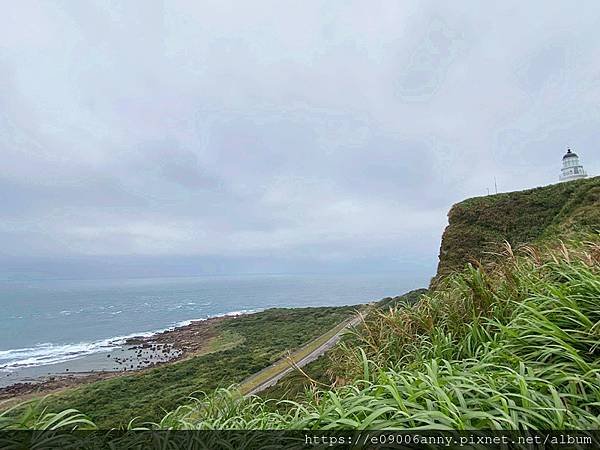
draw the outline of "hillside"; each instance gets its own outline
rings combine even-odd
[[[589,235],[587,242],[567,241],[562,245],[513,250],[507,246],[492,265],[466,268],[444,279],[436,289],[422,296],[417,304],[403,303],[386,311],[376,310],[334,358],[332,367],[350,377],[349,382],[338,386],[321,386],[285,402],[255,397],[241,397],[234,391],[218,391],[199,398],[197,402],[168,413],[154,429],[281,429],[348,430],[421,429],[588,430],[600,427],[600,404],[598,332],[600,321],[600,236]]]
[[[448,213],[449,224],[443,234],[439,257],[439,264],[434,284],[442,277],[457,270],[461,270],[467,262],[474,260],[485,262],[494,259],[490,253],[498,250],[500,244],[506,241],[515,246],[526,243],[564,239],[578,232],[588,233],[600,229],[600,177],[592,178],[551,185],[528,190],[473,198],[455,204]]]
[[[494,264],[466,268],[444,279],[436,289],[422,296],[418,303],[400,302],[387,310],[375,309],[335,358],[335,370],[349,369],[348,382],[338,386],[320,386],[291,401],[239,396],[235,389],[198,393],[197,399],[166,414],[160,422],[142,424],[150,429],[245,430],[301,429],[324,430],[375,429],[421,429],[588,430],[600,427],[600,353],[598,346],[600,283],[600,235],[589,235],[585,242],[573,240],[564,244],[513,251],[507,246]],[[0,429],[58,427],[55,422],[65,423],[64,428],[94,428],[94,424],[73,409],[57,415],[29,411],[19,418],[0,415]],[[262,441],[244,448],[264,448]]]
[[[353,305],[340,307],[286,308],[274,308],[252,314],[224,318],[210,326],[205,347],[187,358],[138,372],[124,373],[120,376],[79,386],[54,393],[46,397],[44,391],[40,390],[39,396],[44,397],[43,406],[52,412],[75,408],[84,413],[101,428],[124,427],[134,417],[141,421],[158,420],[168,411],[188,402],[190,396],[197,392],[208,391],[238,383],[276,361],[290,350],[294,350],[344,320],[356,310]],[[0,431],[2,428],[2,412],[5,400],[0,394]]]
[[[587,430],[600,428],[600,347],[600,234],[594,230],[600,229],[600,177],[519,192],[469,199],[454,206],[449,214],[450,223],[444,233],[437,281],[428,291],[416,290],[403,296],[387,298],[372,307],[362,323],[333,350],[259,396],[244,396],[235,388],[199,391],[191,403],[174,408],[158,421],[146,424],[126,408],[119,422],[151,429],[192,429],[265,430],[282,429],[349,430],[420,429]],[[81,428],[107,427],[98,414],[97,393],[85,399],[63,397],[64,403],[53,402],[49,411],[59,411],[74,406],[86,416],[72,410],[57,416],[29,409],[20,417],[0,415],[0,427],[29,429],[61,418]],[[255,351],[263,366],[276,348],[263,349],[263,344],[281,333],[282,323],[265,318],[250,346],[233,348],[237,355]],[[228,371],[229,354],[216,355],[221,363],[213,372]],[[298,328],[306,321],[300,315],[292,334],[299,342],[305,333]],[[482,264],[466,265],[470,258],[478,258]],[[503,239],[512,244],[528,243],[527,247],[502,244]],[[102,396],[109,397],[113,389],[108,389]],[[336,323],[328,318],[319,324]]]

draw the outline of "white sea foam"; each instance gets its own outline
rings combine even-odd
[[[128,339],[137,336],[152,336],[153,332],[147,333],[136,333],[125,336],[120,336],[92,342],[86,342],[63,344],[41,343],[34,347],[15,349],[0,351],[0,370],[4,371],[8,371],[24,367],[30,367],[61,363],[95,353],[106,352],[119,347]]]
[[[90,354],[111,349],[115,346],[110,344],[109,340],[89,343],[63,344],[65,345],[46,343],[39,344],[34,347],[0,351],[0,370],[9,370],[21,367],[30,367],[57,363],[66,361]]]
[[[191,319],[179,322],[178,322],[173,326],[163,330],[155,332],[156,333],[173,330],[173,329],[190,325],[194,322],[203,321],[207,320],[208,318],[223,317],[228,317],[237,316],[254,313],[263,310],[261,309],[253,309],[251,310],[242,310],[213,315],[206,318],[195,319]]]
[[[109,338],[92,342],[85,342],[65,344],[41,343],[33,347],[4,350],[0,350],[0,371],[4,372],[8,371],[12,371],[18,368],[40,366],[59,363],[79,358],[96,353],[107,352],[120,347],[124,344],[126,340],[135,337],[147,337],[180,327],[189,325],[193,322],[207,320],[207,318],[201,318],[179,322],[169,327],[154,331],[133,333],[128,335]],[[210,317],[224,317],[237,316],[254,312],[258,310],[241,310],[224,313],[212,316]]]

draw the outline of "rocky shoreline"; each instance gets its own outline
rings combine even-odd
[[[220,323],[227,320],[235,320],[239,315],[233,316],[222,316],[193,321],[189,324],[148,336],[140,336],[127,339],[121,348],[115,349],[105,355],[106,361],[111,361],[112,368],[108,370],[87,371],[83,372],[66,369],[68,373],[54,374],[23,382],[19,382],[0,388],[0,404],[13,400],[23,401],[35,396],[45,395],[72,387],[119,376],[137,374],[161,365],[173,363],[205,351],[209,343],[217,334],[216,326]]]

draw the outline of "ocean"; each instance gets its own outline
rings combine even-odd
[[[151,334],[196,320],[222,315],[258,311],[273,307],[297,307],[350,305],[370,302],[388,296],[394,296],[425,285],[428,278],[416,280],[414,275],[389,273],[361,275],[258,275],[110,280],[5,282],[0,283],[0,380],[0,386],[22,378],[14,376],[17,371],[30,377],[59,372],[68,364],[83,358],[93,361],[99,359],[90,357],[108,352],[120,346],[127,337]]]

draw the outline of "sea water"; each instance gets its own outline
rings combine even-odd
[[[0,386],[14,380],[15,371],[34,376],[54,372],[58,366],[64,370],[68,363],[83,358],[89,361],[102,361],[98,357],[120,346],[127,337],[151,334],[196,320],[222,315],[257,311],[274,307],[305,307],[350,305],[370,302],[388,296],[394,296],[426,284],[428,278],[417,279],[414,275],[390,273],[361,275],[271,275],[111,280],[6,282],[0,283]]]

